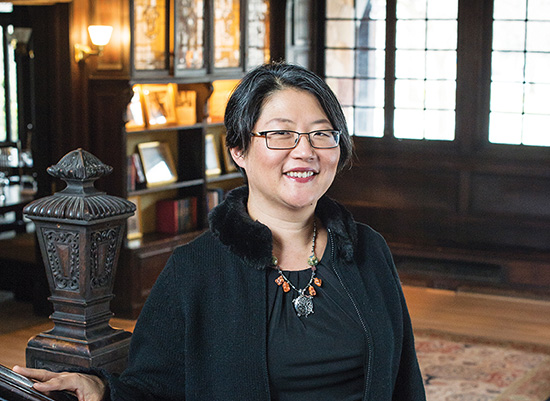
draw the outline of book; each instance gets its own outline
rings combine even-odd
[[[146,180],[140,155],[138,153],[134,153],[131,155],[133,164],[135,169],[135,182],[138,184],[142,184],[146,182]]]
[[[136,169],[133,161],[133,157],[129,156],[127,159],[128,163],[127,164],[127,190],[130,191],[134,191],[136,188]]]
[[[223,200],[225,196],[225,191],[221,188],[211,187],[213,188],[208,188],[207,193],[207,212],[209,212]]]
[[[186,197],[186,198],[171,200],[161,200],[156,203],[156,231],[162,233],[174,234],[188,232],[192,231],[197,228],[197,197]]]

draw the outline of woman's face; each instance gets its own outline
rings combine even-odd
[[[336,173],[340,154],[340,148],[316,149],[311,146],[306,136],[301,136],[297,146],[292,149],[281,150],[267,149],[265,137],[252,137],[250,146],[246,153],[242,155],[236,147],[230,151],[236,163],[246,171],[250,193],[249,202],[254,202],[255,207],[267,213],[274,208],[282,210],[294,210],[317,205],[317,201],[328,189],[332,183]],[[291,88],[278,91],[265,100],[260,116],[255,125],[253,132],[259,132],[273,130],[288,130],[303,132],[333,128],[317,99],[308,92]]]

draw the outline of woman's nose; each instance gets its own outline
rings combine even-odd
[[[310,156],[314,154],[314,149],[311,145],[309,140],[309,136],[307,134],[303,134],[299,136],[297,144],[293,150],[293,154],[294,152],[302,156],[304,155],[308,157],[312,157]]]

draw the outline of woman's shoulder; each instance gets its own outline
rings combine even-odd
[[[172,258],[182,259],[190,258],[194,258],[198,257],[203,258],[213,255],[221,250],[220,242],[216,239],[210,230],[207,230],[189,242],[178,246],[173,250]]]
[[[359,240],[367,243],[374,246],[381,247],[387,247],[386,241],[382,234],[369,225],[361,222],[356,222],[358,236]]]

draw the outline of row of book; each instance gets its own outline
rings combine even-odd
[[[127,172],[128,176],[127,179],[128,191],[133,191],[137,189],[141,189],[145,187],[146,183],[146,179],[141,159],[138,153],[134,153],[128,157],[128,161]]]
[[[156,231],[162,233],[173,234],[189,232],[198,228],[197,197],[186,197],[179,199],[171,199],[161,200],[156,203]],[[208,212],[222,201],[225,195],[225,191],[221,188],[212,188],[207,190],[207,210]]]
[[[157,232],[172,234],[194,231],[197,227],[197,197],[187,197],[180,199],[170,199],[158,201],[156,204],[156,228]]]

